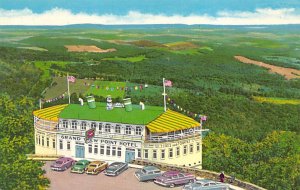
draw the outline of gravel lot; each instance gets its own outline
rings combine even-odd
[[[45,166],[42,168],[46,170],[46,176],[51,182],[49,190],[91,190],[95,189],[116,190],[168,190],[166,189],[178,190],[182,189],[182,185],[174,188],[168,188],[157,185],[152,182],[140,182],[135,178],[134,173],[137,169],[130,168],[116,177],[110,177],[106,176],[102,173],[95,176],[84,174],[74,174],[70,172],[70,168],[66,171],[61,172],[53,171],[49,168],[52,162],[46,162]]]

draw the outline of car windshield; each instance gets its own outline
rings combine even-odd
[[[56,161],[56,164],[62,164],[64,162],[60,161]]]
[[[171,176],[164,174],[162,176],[168,179],[171,179]]]
[[[76,163],[77,166],[83,166],[84,164],[80,162]]]
[[[146,173],[147,173],[145,169],[142,169],[141,172],[145,174]]]
[[[88,167],[90,167],[94,168],[98,166],[93,164]]]

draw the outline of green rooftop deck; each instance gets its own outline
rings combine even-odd
[[[66,119],[77,119],[82,120],[101,121],[106,122],[130,124],[145,125],[155,119],[163,113],[163,107],[149,106],[145,105],[145,110],[141,110],[140,105],[133,105],[133,110],[130,112],[125,111],[125,108],[115,108],[112,110],[106,110],[106,103],[96,103],[97,107],[94,109],[90,109],[86,103],[82,106],[75,104],[70,104],[59,114],[59,118]]]

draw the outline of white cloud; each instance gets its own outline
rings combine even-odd
[[[136,11],[131,11],[126,15],[121,15],[105,14],[101,15],[82,13],[73,13],[69,10],[56,8],[40,13],[34,13],[28,8],[20,10],[10,10],[0,9],[0,25],[56,25],[79,24],[87,23],[98,24],[105,24],[109,25],[118,24],[202,24],[225,25],[248,25],[271,24],[300,24],[300,13],[297,13],[294,8],[273,9],[269,8],[257,9],[253,12],[225,11],[218,12],[216,17],[205,14],[201,15],[190,14],[192,15],[184,16],[175,14],[171,16],[160,14],[141,13]]]

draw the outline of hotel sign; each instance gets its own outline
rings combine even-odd
[[[127,148],[141,148],[141,142],[128,141],[124,141],[109,139],[94,138],[88,143],[100,143],[100,145],[104,144],[114,146],[125,146]],[[79,142],[85,142],[85,137],[80,136],[62,135],[58,135],[58,138],[64,140],[74,141]]]

